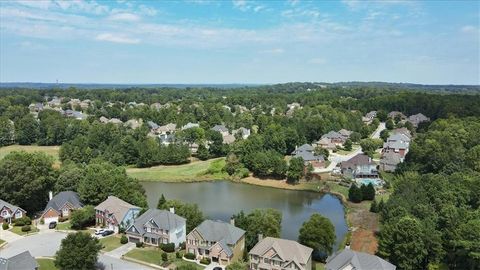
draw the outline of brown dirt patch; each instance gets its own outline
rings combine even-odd
[[[351,247],[352,250],[373,254],[377,251],[378,243],[375,233],[378,229],[379,220],[377,214],[369,212],[370,202],[365,201],[359,204],[347,203],[351,210],[348,214],[348,219],[350,224],[352,228]]]

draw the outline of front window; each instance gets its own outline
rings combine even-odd
[[[22,212],[18,211],[15,215],[16,218],[21,218],[22,216]]]
[[[1,216],[7,216],[8,215],[8,211],[6,210],[4,210],[1,212]]]

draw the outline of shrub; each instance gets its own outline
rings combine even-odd
[[[44,218],[41,218],[40,220],[40,224],[43,225],[45,224],[45,222]]]
[[[26,216],[25,216],[21,218],[19,218],[14,220],[14,226],[18,226],[31,225],[31,223],[32,223],[30,218]]]
[[[201,259],[200,262],[201,264],[208,265],[212,262],[211,261],[209,258],[205,257]]]
[[[179,259],[182,257],[180,252],[176,252],[176,258]]]
[[[183,242],[179,244],[179,247],[181,250],[186,249],[186,244],[187,243]]]
[[[195,254],[191,253],[187,253],[183,256],[187,259],[194,260],[195,258]]]
[[[136,245],[137,248],[143,248],[144,245],[143,242],[137,242]]]
[[[162,253],[161,258],[162,256],[162,261],[165,262],[169,261],[168,260],[168,254],[166,253]]]
[[[26,232],[31,231],[31,226],[29,225],[26,225],[22,226],[21,230],[22,232]]]
[[[58,218],[58,222],[64,222],[68,220],[68,217],[62,217],[64,216]]]
[[[9,228],[9,224],[5,222],[2,224],[3,231],[4,230],[8,230]]]
[[[80,209],[73,212],[70,219],[72,229],[79,230],[89,226],[95,224],[95,211],[93,206],[89,205],[87,205]]]
[[[126,232],[126,228],[122,226],[120,227],[119,228],[119,232],[118,230],[119,234],[125,234]]]
[[[122,235],[120,241],[121,244],[125,244],[128,243],[128,237],[127,239],[126,235]]]
[[[165,252],[166,252],[170,253],[175,251],[175,244],[173,243],[168,243],[166,244],[160,244],[160,248]]]

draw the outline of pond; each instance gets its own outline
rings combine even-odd
[[[229,221],[231,216],[242,210],[247,213],[256,208],[275,208],[283,213],[281,238],[298,240],[299,230],[304,221],[308,220],[313,213],[319,213],[329,218],[335,227],[336,239],[335,249],[343,239],[347,231],[347,226],[341,201],[333,195],[302,191],[287,190],[236,183],[228,181],[218,181],[214,182],[180,183],[146,182],[142,183],[146,191],[149,207],[155,208],[161,195],[164,194],[167,200],[172,199],[177,199],[185,202],[196,203],[208,219]]]

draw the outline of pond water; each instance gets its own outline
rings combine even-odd
[[[347,226],[341,201],[333,195],[302,191],[287,190],[243,184],[226,181],[218,181],[214,182],[182,183],[142,182],[146,192],[149,207],[155,208],[161,195],[164,194],[167,200],[174,199],[197,204],[207,218],[217,220],[229,221],[231,216],[242,210],[247,213],[256,208],[274,208],[282,212],[282,238],[297,240],[299,230],[304,221],[308,220],[313,213],[319,213],[329,218],[335,227],[336,239],[335,249],[343,239],[347,231]]]

